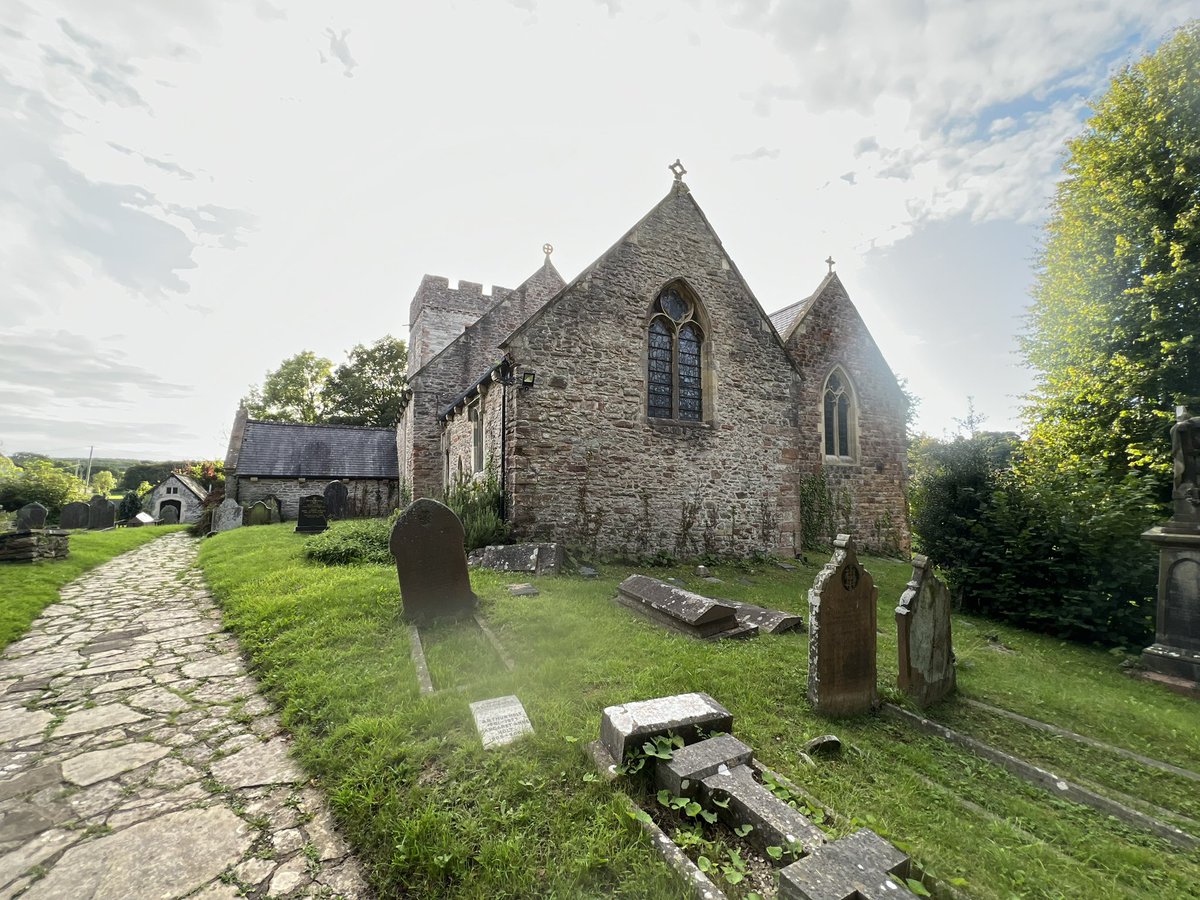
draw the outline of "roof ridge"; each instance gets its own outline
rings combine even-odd
[[[330,428],[383,431],[392,432],[394,428],[386,426],[376,426],[330,423],[309,423],[287,422],[269,420],[247,419],[245,424],[259,424],[277,426],[314,428]]]

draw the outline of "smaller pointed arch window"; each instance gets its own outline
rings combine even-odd
[[[823,394],[823,435],[825,457],[843,462],[851,462],[854,458],[855,419],[856,413],[853,391],[848,379],[842,369],[835,369],[828,377]]]
[[[655,301],[648,330],[648,357],[647,412],[649,417],[690,421],[703,421],[703,357],[704,333],[699,321],[696,303],[677,285],[669,285],[661,291]]]

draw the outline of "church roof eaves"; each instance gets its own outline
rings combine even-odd
[[[501,361],[492,366],[469,387],[438,413],[438,418],[442,423],[451,416],[459,406],[472,399],[481,392],[482,385],[492,380],[494,374],[502,368],[505,362]]]

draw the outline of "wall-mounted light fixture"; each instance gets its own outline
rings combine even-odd
[[[527,371],[522,374],[521,383],[523,387],[530,387],[534,386],[536,379],[536,373]]]

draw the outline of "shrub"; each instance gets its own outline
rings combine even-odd
[[[136,491],[127,491],[121,501],[118,510],[118,518],[123,519],[127,519],[131,518],[141,511],[141,498]]]
[[[333,522],[327,530],[308,539],[304,551],[307,558],[329,565],[346,565],[364,563],[391,565],[394,561],[389,549],[389,541],[392,521],[388,519],[354,519]]]
[[[474,480],[464,477],[458,477],[445,493],[443,502],[457,514],[464,527],[466,549],[471,550],[491,544],[504,543],[509,538],[510,527],[503,519],[504,494],[494,464],[489,462],[483,478]]]

